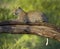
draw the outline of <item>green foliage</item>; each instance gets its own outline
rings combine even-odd
[[[20,34],[1,34],[0,37],[0,46],[1,44],[0,48],[3,49],[59,49],[60,47],[60,42],[57,41],[52,39],[49,39],[49,43],[47,47],[45,44],[46,42],[46,38],[34,35],[30,35],[24,34],[26,35]]]
[[[0,8],[0,21],[2,21],[12,19],[17,18],[12,14],[10,9]]]
[[[0,0],[0,21],[8,20],[13,19],[15,19],[17,17],[13,15],[13,10],[18,7],[22,7],[21,8],[25,10],[23,11],[29,12],[27,11],[35,10],[40,11],[44,13],[45,13],[46,17],[47,16],[49,23],[52,23],[60,27],[60,0]],[[0,49],[60,49],[60,42],[57,41],[52,39],[49,39],[49,43],[47,47],[45,44],[46,42],[46,38],[37,36],[35,35],[26,35],[12,34],[0,34]]]

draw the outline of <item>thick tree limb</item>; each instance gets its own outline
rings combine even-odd
[[[8,25],[6,26],[0,26],[0,33],[13,33],[26,34],[34,34],[46,37],[53,38],[59,41],[60,41],[60,32],[56,31],[58,30],[53,30],[55,29],[50,27],[44,26],[35,26],[23,25]]]
[[[56,30],[60,32],[60,28],[52,24],[46,23],[47,22],[43,22],[37,23],[39,22],[35,23],[37,22],[33,23],[31,22],[27,23],[23,23],[18,21],[13,21],[9,20],[7,21],[2,21],[0,22],[0,26],[4,26],[11,25],[24,25],[35,26],[46,26],[51,28],[55,28],[53,29]]]
[[[46,37],[53,38],[59,41],[60,41],[60,29],[59,28],[55,26],[45,22],[43,23],[39,22],[41,23],[29,23],[31,22],[27,23],[23,23],[16,21],[9,21],[11,20],[7,21],[0,22],[0,33],[12,33],[25,34],[34,34]]]

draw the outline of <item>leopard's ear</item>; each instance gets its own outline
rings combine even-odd
[[[18,15],[17,16],[23,13],[27,13],[20,7],[16,8],[18,9],[15,9],[14,15]]]

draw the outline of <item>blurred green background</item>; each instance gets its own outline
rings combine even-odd
[[[33,10],[37,10],[42,12],[47,16],[48,20],[49,23],[54,24],[59,27],[60,27],[60,0],[0,0],[0,21],[13,19],[17,17],[15,16],[13,16],[13,11],[18,7],[22,7],[20,8],[25,9],[23,10],[27,12]],[[44,37],[39,36],[35,35],[31,35],[23,34],[25,35],[21,34],[0,34],[0,49],[60,49],[60,42],[57,41],[53,39],[49,39],[49,43],[47,47],[45,44],[46,42],[46,38]]]

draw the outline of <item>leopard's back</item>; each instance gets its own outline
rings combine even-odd
[[[37,22],[35,23],[40,22],[38,23],[43,22],[47,22],[47,18],[46,17],[42,12],[35,11],[32,11],[28,12],[28,17],[30,21],[30,22],[34,23]]]

